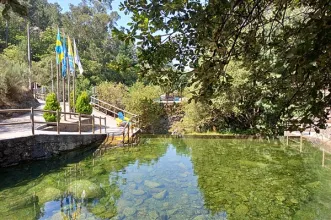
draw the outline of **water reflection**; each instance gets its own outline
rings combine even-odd
[[[5,219],[167,219],[262,219],[291,218],[298,215],[298,210],[313,200],[314,192],[322,183],[312,168],[315,160],[307,154],[303,155],[292,149],[287,149],[279,142],[267,142],[255,140],[163,139],[151,139],[143,146],[102,151],[90,152],[82,156],[79,161],[62,160],[41,162],[14,168],[1,170],[1,174],[4,180],[1,184],[0,201],[0,215]],[[298,216],[307,216],[305,211]],[[328,200],[324,200],[324,204],[331,204]]]

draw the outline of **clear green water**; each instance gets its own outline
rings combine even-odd
[[[311,219],[331,219],[331,171],[327,168],[321,168],[321,153],[306,143],[304,147],[304,152],[300,154],[295,148],[289,148],[277,141],[273,142],[254,140],[181,139],[148,139],[146,143],[139,147],[109,150],[101,155],[93,157],[91,152],[74,156],[69,155],[56,160],[41,161],[26,165],[0,170],[0,219],[148,219]]]

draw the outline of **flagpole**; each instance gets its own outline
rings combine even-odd
[[[65,85],[65,78],[66,77],[62,76],[63,82],[63,110],[64,114],[66,111],[65,96],[66,96]],[[64,121],[66,121],[66,114],[65,114],[64,115]]]
[[[67,76],[68,80],[67,78],[68,84],[68,105],[69,107],[68,112],[71,112],[70,99],[70,70],[69,59],[68,57],[66,58],[67,62]],[[69,113],[69,118],[71,118],[71,116]]]
[[[76,78],[75,74],[75,70],[74,68],[73,77],[73,107],[72,108],[74,113],[75,111],[75,98],[76,92],[75,89],[76,91],[75,84],[75,78]]]
[[[28,66],[29,74],[28,78],[29,84],[29,90],[31,90],[31,55],[30,40],[30,25],[28,20],[27,23],[27,36],[28,52]]]
[[[52,93],[54,93],[54,79],[53,70],[52,59],[51,61],[51,70],[52,84]]]
[[[55,66],[57,66],[57,75],[56,73],[57,81],[57,100],[60,101],[60,87],[59,76],[60,68],[60,64],[59,63]]]

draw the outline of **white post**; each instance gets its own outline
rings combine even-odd
[[[322,167],[326,166],[325,165],[325,150],[323,149],[322,162]]]
[[[302,148],[303,142],[302,131],[300,134],[300,152],[302,152]]]

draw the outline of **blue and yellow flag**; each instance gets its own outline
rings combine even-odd
[[[58,64],[62,61],[64,54],[63,55],[63,50],[61,41],[60,32],[58,28],[57,38],[56,41],[56,45],[55,49],[56,53],[56,63]]]
[[[70,73],[74,73],[75,66],[74,65],[74,55],[72,47],[72,43],[70,38],[68,35],[68,53],[69,65]]]
[[[62,77],[65,78],[67,74],[66,71],[67,73],[67,59],[68,55],[66,45],[66,41],[64,36],[63,38],[62,46],[63,52],[62,67]]]

